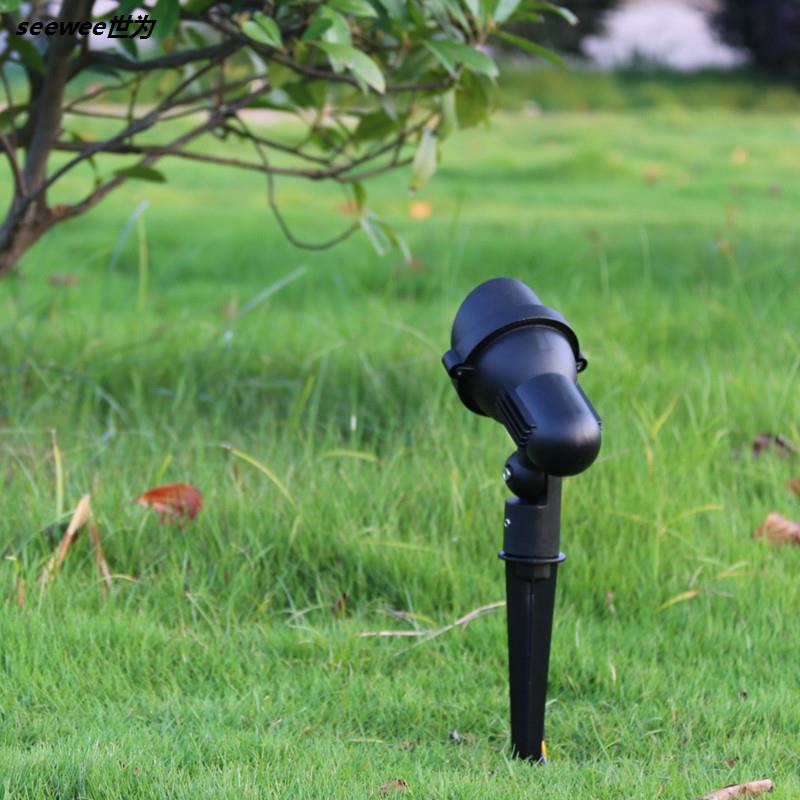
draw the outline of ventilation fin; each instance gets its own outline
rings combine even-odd
[[[519,447],[525,447],[535,427],[535,423],[530,417],[525,408],[519,403],[515,391],[503,388],[496,396],[495,405],[499,419],[504,424],[515,443]]]

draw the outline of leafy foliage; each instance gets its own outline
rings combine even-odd
[[[492,35],[507,36],[507,41],[539,56],[552,54],[518,35],[508,36],[503,29],[518,17],[541,19],[548,13],[572,21],[570,12],[552,4],[530,0],[338,0],[324,3],[289,0],[262,2],[203,0],[158,0],[147,12],[157,23],[147,43],[134,38],[15,35],[27,7],[15,12],[7,2],[2,19],[6,34],[0,47],[0,66],[21,68],[27,81],[25,102],[9,97],[4,114],[11,130],[1,143],[15,180],[15,198],[0,232],[0,272],[11,267],[18,257],[56,222],[82,213],[127,179],[163,180],[152,164],[168,156],[259,171],[267,175],[270,205],[285,233],[299,246],[324,247],[361,228],[374,231],[361,183],[368,178],[399,166],[412,165],[410,188],[420,188],[435,172],[439,144],[457,129],[485,122],[494,108],[494,83],[499,68],[484,47]],[[340,236],[326,242],[304,243],[291,234],[277,207],[274,176],[328,179],[349,187],[358,186],[360,217]],[[85,162],[91,162],[95,181],[84,197],[55,211],[46,204],[47,191],[58,179]],[[251,129],[251,108],[287,114],[303,123],[303,133],[290,141],[263,136]],[[74,132],[75,119],[97,116],[97,103],[110,99],[128,112],[116,115],[118,129],[101,141]],[[187,146],[207,133],[231,142],[231,157],[216,156]],[[119,14],[142,14],[133,0],[121,0],[96,12],[93,21],[110,25]],[[88,0],[64,0],[54,21],[84,19],[92,5]],[[99,152],[125,157],[128,163],[107,175],[97,174],[94,158]],[[164,120],[184,116],[194,126],[177,138],[164,140]],[[64,165],[48,173],[48,157],[55,150],[73,154]]]
[[[527,39],[534,38],[536,42],[559,53],[579,53],[582,40],[587,36],[596,33],[602,25],[604,16],[618,4],[618,0],[569,0],[567,9],[548,3],[540,3],[537,9],[530,8],[517,14],[509,27],[509,32]]]

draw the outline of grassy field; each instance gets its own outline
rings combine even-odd
[[[780,799],[800,796],[799,550],[772,548],[750,536],[769,510],[800,515],[784,484],[800,467],[772,453],[750,458],[749,441],[762,430],[800,440],[798,312],[800,116],[673,109],[636,113],[512,113],[449,143],[440,172],[418,200],[431,204],[428,219],[412,219],[403,175],[380,180],[371,203],[406,234],[418,260],[409,268],[395,254],[380,259],[360,236],[327,253],[300,253],[284,242],[266,211],[262,179],[172,164],[167,185],[140,183],[45,239],[26,259],[21,276],[0,282],[0,464],[5,499],[0,530],[0,798],[455,798],[691,798],[732,782],[770,776]],[[503,597],[501,466],[513,447],[500,426],[465,412],[438,362],[461,297],[477,283],[500,274],[521,278],[574,324],[591,364],[582,382],[604,419],[604,447],[597,465],[566,484],[562,544],[569,557],[561,572],[551,666],[547,768],[534,768],[508,759],[504,614],[497,613],[429,641],[359,638],[360,632],[409,627],[389,610],[407,611],[425,629]],[[108,597],[101,596],[88,538],[77,540],[60,575],[42,590],[35,582],[58,540],[53,529],[88,491],[115,581]],[[280,192],[292,222],[310,238],[323,237],[347,222],[334,189],[287,183]],[[203,489],[206,507],[186,526],[165,526],[130,499],[156,483],[187,480]],[[284,488],[222,448],[226,442],[268,465]],[[58,432],[65,492],[60,509],[51,431]],[[306,270],[264,302],[247,304],[298,267]],[[122,246],[117,246],[135,208],[150,203]]]

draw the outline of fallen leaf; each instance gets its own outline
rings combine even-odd
[[[106,593],[111,586],[111,574],[101,546],[99,534],[96,524],[92,523],[90,530],[91,537],[93,546],[95,550],[96,562],[101,581],[101,591]]]
[[[74,287],[78,282],[77,276],[70,274],[51,274],[47,280],[48,284],[56,286]]]
[[[82,527],[88,522],[91,516],[90,494],[82,497],[77,505],[66,531],[63,536],[55,554],[51,558],[39,578],[39,584],[44,583],[56,572],[60,569],[64,562],[69,548],[74,541]]]
[[[170,522],[184,516],[193,519],[203,506],[203,498],[201,493],[196,487],[186,483],[176,483],[153,488],[135,498],[134,502],[147,508],[151,508],[161,513],[161,522],[164,523],[168,518]]]
[[[752,441],[752,452],[753,456],[757,457],[770,450],[774,450],[779,455],[783,457],[793,456],[798,454],[798,448],[781,435],[769,432],[763,432],[756,435]]]
[[[718,239],[716,243],[718,250],[725,255],[730,255],[732,251],[732,246],[727,240],[723,239]]]
[[[432,213],[432,206],[430,202],[424,201],[415,201],[410,203],[409,208],[409,214],[412,219],[417,220],[423,220],[429,218]]]
[[[402,779],[393,779],[380,786],[378,790],[381,796],[386,796],[390,793],[404,791],[409,787],[406,781]]]
[[[344,613],[346,609],[346,605],[349,598],[349,592],[345,590],[341,594],[336,600],[332,606],[331,612],[335,615],[340,615]]]
[[[768,514],[768,515],[763,523],[754,531],[753,538],[757,539],[764,538],[772,545],[781,545],[785,543],[800,545],[800,523],[792,521],[775,512]]]
[[[796,477],[787,481],[786,487],[791,492],[800,500],[800,477]]]
[[[729,768],[733,768],[736,764],[738,759],[734,758],[728,758],[727,760],[726,758],[726,763]]]
[[[16,601],[18,606],[21,610],[25,610],[26,602],[25,579],[21,576],[17,576],[17,584]]]
[[[731,152],[731,162],[735,165],[741,165],[747,162],[748,158],[748,153],[747,149],[742,146],[736,146]]]
[[[768,779],[763,779],[740,784],[730,785],[705,795],[696,800],[732,800],[735,798],[741,798],[754,797],[766,793],[772,792],[774,787],[773,782]]]
[[[646,162],[643,173],[646,182],[651,185],[657,182],[661,178],[663,171],[662,166],[657,162]]]

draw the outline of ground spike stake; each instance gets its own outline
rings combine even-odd
[[[503,550],[499,554],[506,566],[511,742],[513,755],[536,762],[544,762],[544,721],[557,569],[565,557],[560,548],[561,477],[580,473],[594,462],[600,447],[600,418],[577,383],[577,374],[588,365],[572,328],[559,313],[541,304],[534,292],[519,281],[500,277],[480,285],[465,298],[453,323],[451,349],[441,359],[463,403],[473,412],[494,418],[505,426],[518,448],[506,463],[502,477],[515,496],[505,503]]]

